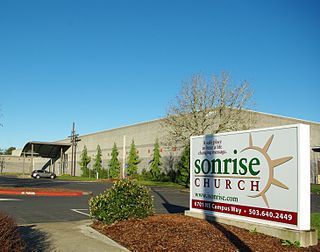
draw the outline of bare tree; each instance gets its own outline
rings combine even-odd
[[[245,81],[238,86],[231,86],[230,76],[223,72],[220,77],[214,76],[207,78],[201,74],[193,75],[190,80],[183,82],[182,88],[174,103],[168,107],[166,117],[162,123],[165,128],[167,133],[166,143],[170,145],[184,145],[188,143],[190,136],[196,135],[211,134],[242,129],[246,129],[250,127],[254,121],[251,114],[243,109],[249,109],[253,93],[249,86],[249,83]]]

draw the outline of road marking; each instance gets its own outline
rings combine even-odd
[[[20,193],[23,195],[35,195],[36,193],[35,192],[23,191]]]
[[[23,199],[19,199],[7,198],[0,198],[0,201],[20,201]]]
[[[75,212],[86,216],[90,216],[90,214],[83,212],[81,211],[88,211],[88,209],[70,209],[70,210]]]

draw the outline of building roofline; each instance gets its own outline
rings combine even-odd
[[[153,120],[139,122],[132,124],[128,124],[123,126],[107,129],[98,131],[91,133],[80,135],[79,134],[79,138],[103,133],[108,132],[115,130],[122,129],[130,127],[137,126],[154,122],[161,121],[166,117],[161,117],[163,118],[151,119]],[[297,118],[279,115],[277,114],[268,113],[264,112],[260,112],[252,110],[244,110],[246,111],[258,114],[262,114],[263,115],[276,117],[286,119],[294,120],[302,122],[315,124],[320,126],[320,122],[311,121]],[[57,142],[65,141],[69,139],[67,138],[64,139],[56,141]]]
[[[319,122],[308,120],[296,118],[294,117],[286,116],[275,114],[264,112],[260,112],[252,110],[245,110],[247,111],[259,114],[270,116],[279,117],[284,119],[288,119],[300,121],[308,123],[316,124],[320,125],[320,122]]]
[[[165,118],[159,118],[157,119],[153,119],[149,121],[145,121],[132,124],[130,124],[118,127],[107,129],[99,131],[98,131],[91,133],[80,135],[79,134],[79,138],[84,137],[91,136],[89,135],[94,135],[102,133],[109,132],[115,130],[122,129],[134,126],[137,126],[145,124],[152,123],[157,121],[161,121]],[[64,138],[66,139],[58,140],[57,142],[68,140],[68,138]]]

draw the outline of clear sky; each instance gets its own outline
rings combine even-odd
[[[177,94],[183,80],[189,79],[193,73],[219,74],[223,71],[230,73],[235,84],[247,79],[254,91],[255,111],[276,114],[320,122],[320,1],[314,0],[289,1],[279,0],[257,1],[240,0],[142,0],[89,0],[27,0],[2,0],[0,4],[0,103],[1,109],[0,148],[21,147],[28,141],[52,141],[62,139],[70,135],[72,122],[76,122],[77,133],[84,134],[164,117],[167,106]]]

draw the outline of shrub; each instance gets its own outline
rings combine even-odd
[[[187,145],[184,149],[180,160],[177,165],[178,174],[177,175],[178,183],[184,185],[185,187],[189,187],[190,181],[190,145]]]
[[[126,220],[132,218],[144,218],[148,216],[153,214],[153,199],[149,191],[146,187],[138,185],[137,183],[131,180],[125,179],[116,182],[112,188],[99,195],[95,197],[90,199],[89,203],[90,213],[91,217],[92,217],[107,224],[111,224],[118,221]]]
[[[153,177],[150,171],[147,171],[144,167],[142,171],[140,175],[139,173],[138,179],[141,180],[147,180],[152,181],[153,179]]]
[[[10,217],[5,214],[1,213],[0,214],[0,247],[1,251],[24,251],[25,247],[25,243],[22,239],[19,232],[18,227],[15,221]]]

